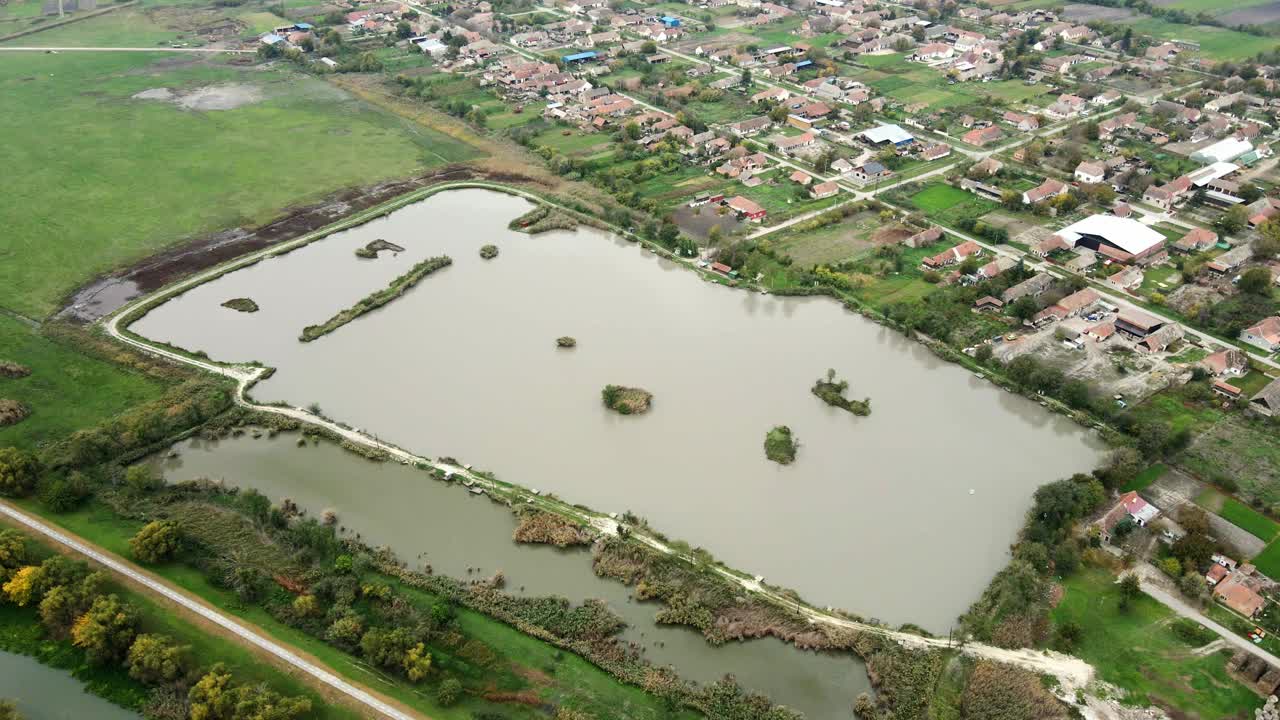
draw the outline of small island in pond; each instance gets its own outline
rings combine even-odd
[[[556,339],[557,348],[571,348],[576,347],[576,339],[570,336],[562,336]]]
[[[223,302],[221,306],[241,312],[250,313],[257,312],[259,308],[258,304],[253,300],[249,298],[234,298]]]
[[[859,416],[867,416],[871,414],[870,399],[866,398],[861,401],[846,399],[845,394],[848,388],[848,382],[843,380],[836,381],[836,374],[834,369],[828,369],[825,379],[819,378],[810,390],[828,405],[840,408]]]
[[[624,415],[643,414],[650,409],[652,394],[640,388],[635,388],[616,385],[606,385],[602,392],[602,396],[605,406],[614,411]]]
[[[499,250],[497,246],[490,244],[486,244],[480,248],[479,254],[481,258],[486,260],[495,258],[499,255]]]
[[[355,249],[355,255],[360,258],[365,259],[376,259],[380,251],[386,250],[396,253],[404,251],[404,248],[388,241],[384,239],[378,239],[369,243],[363,247]]]
[[[797,443],[790,428],[786,426],[781,425],[773,427],[767,434],[764,444],[766,456],[769,460],[785,465],[789,464],[795,460],[797,449]]]

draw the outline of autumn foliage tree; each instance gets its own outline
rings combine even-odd
[[[71,630],[72,643],[84,650],[90,663],[99,665],[121,660],[125,657],[136,638],[139,619],[137,609],[113,594],[96,598],[89,610],[76,621]]]
[[[32,454],[10,447],[0,449],[0,495],[12,497],[20,497],[28,495],[34,490],[40,465]]]
[[[148,684],[157,684],[174,681],[186,675],[190,668],[190,647],[180,645],[166,636],[154,634],[143,634],[137,636],[128,651],[126,661],[131,677]]]
[[[139,530],[130,541],[131,552],[135,558],[146,563],[156,563],[171,557],[178,548],[180,541],[180,529],[176,522],[157,520],[149,523]]]

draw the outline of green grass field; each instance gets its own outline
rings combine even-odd
[[[1200,50],[1196,53],[1214,60],[1229,61],[1245,60],[1261,52],[1272,50],[1276,47],[1277,39],[1252,35],[1232,30],[1210,26],[1177,24],[1150,17],[1144,17],[1125,24],[1137,33],[1144,33],[1163,40],[1178,39],[1199,42]],[[1194,0],[1199,3],[1210,0]],[[1232,4],[1231,9],[1239,7]]]
[[[1252,563],[1257,567],[1260,572],[1269,577],[1274,578],[1280,577],[1280,540],[1274,540],[1264,548],[1262,552],[1252,559]]]
[[[1121,488],[1122,492],[1137,491],[1142,491],[1148,487],[1166,473],[1168,469],[1165,465],[1158,463],[1146,469],[1140,473],[1132,480]]]
[[[282,66],[271,70],[226,66],[201,58],[162,58],[143,53],[13,54],[0,63],[0,94],[24,112],[0,114],[0,130],[6,139],[6,176],[22,180],[10,183],[0,203],[7,227],[0,240],[0,306],[39,319],[56,310],[62,297],[91,278],[188,238],[219,229],[268,221],[290,206],[316,200],[339,189],[407,175],[428,167],[475,157],[475,149],[442,134],[373,109],[324,82]],[[235,109],[215,111],[186,110],[170,102],[130,99],[138,91],[163,87],[178,91],[233,84],[257,88],[262,100]],[[54,32],[95,34],[96,18]]]
[[[82,428],[91,427],[133,406],[159,397],[164,388],[160,383],[121,366],[93,358],[42,335],[24,323],[0,313],[0,359],[19,363],[34,371],[28,377],[13,379],[0,378],[0,397],[17,400],[29,406],[33,412],[29,417],[15,425],[0,428],[0,447],[9,446],[33,448]]]
[[[1207,510],[1219,515],[1226,520],[1266,542],[1273,540],[1280,532],[1280,525],[1248,506],[1211,488],[1203,491],[1196,499],[1196,503]]]
[[[975,196],[970,193],[946,184],[937,183],[929,186],[912,196],[911,200],[916,207],[927,213],[941,212],[966,202]]]
[[[1169,626],[1175,617],[1170,610],[1144,594],[1135,599],[1126,613],[1119,610],[1119,592],[1113,576],[1104,570],[1083,568],[1064,582],[1065,594],[1052,613],[1053,623],[1058,626],[1069,620],[1080,625],[1083,635],[1071,652],[1093,665],[1101,678],[1130,692],[1125,704],[1172,706],[1189,718],[1238,718],[1249,714],[1262,703],[1255,694],[1228,676],[1225,667],[1226,651],[1200,656],[1192,654],[1193,649],[1173,634]]]

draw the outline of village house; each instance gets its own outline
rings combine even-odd
[[[1217,378],[1211,385],[1211,391],[1223,398],[1233,401],[1240,399],[1244,392],[1238,387]]]
[[[741,196],[736,196],[725,201],[725,205],[739,215],[752,222],[760,222],[766,217],[767,213],[766,209],[754,201]]]
[[[810,175],[798,169],[789,176],[790,180],[806,187],[812,183],[813,179]]]
[[[1210,354],[1203,359],[1200,364],[1206,371],[1215,376],[1244,376],[1248,370],[1248,358],[1244,352],[1234,347]]]
[[[810,188],[810,196],[814,199],[822,199],[833,196],[839,193],[839,186],[834,182],[829,181],[817,184]]]
[[[1280,317],[1272,316],[1264,319],[1252,326],[1241,331],[1239,337],[1241,341],[1270,353],[1280,349]]]
[[[1053,276],[1047,273],[1040,273],[1008,288],[1002,293],[1001,298],[1005,303],[1010,303],[1024,296],[1037,297],[1050,287],[1053,282]]]
[[[1141,268],[1135,265],[1126,268],[1119,272],[1112,275],[1107,278],[1107,282],[1118,289],[1126,291],[1131,291],[1142,285],[1144,278],[1144,274]]]
[[[972,241],[966,241],[939,254],[923,259],[923,266],[927,269],[937,269],[960,263],[970,256],[980,256],[983,251],[980,245]]]
[[[1135,491],[1130,491],[1120,496],[1113,508],[1106,513],[1098,523],[1104,542],[1110,542],[1114,528],[1126,519],[1139,527],[1145,527],[1159,515],[1159,510],[1145,500]]]
[[[874,160],[863,165],[854,168],[849,174],[854,181],[862,184],[866,184],[880,181],[892,175],[892,173],[886,166]]]
[[[1100,298],[1099,294],[1091,288],[1085,288],[1063,298],[1054,304],[1036,314],[1032,319],[1032,324],[1037,327],[1051,322],[1064,320],[1081,314],[1096,303]]]
[[[1202,228],[1194,228],[1186,233],[1183,237],[1173,243],[1172,247],[1178,251],[1188,253],[1206,250],[1213,247],[1219,238],[1215,232]]]
[[[1235,247],[1216,257],[1204,266],[1211,272],[1221,276],[1225,276],[1236,272],[1251,258],[1253,253],[1251,244],[1246,243]]]
[[[1040,185],[1021,194],[1023,204],[1036,204],[1067,193],[1071,189],[1066,184],[1058,180],[1052,178],[1048,178]]]
[[[1137,343],[1137,349],[1147,352],[1163,352],[1170,346],[1184,337],[1185,333],[1181,325],[1170,323],[1164,325],[1154,332],[1149,334]]]
[[[1254,566],[1246,564],[1240,566],[1226,577],[1215,584],[1212,594],[1214,598],[1232,610],[1249,618],[1254,617],[1267,603],[1260,593],[1265,581],[1256,572]]]
[[[930,145],[922,149],[920,153],[922,159],[926,161],[931,161],[943,158],[949,156],[952,151],[950,144],[940,143]]]
[[[1104,163],[1095,161],[1083,161],[1075,168],[1074,177],[1078,182],[1086,184],[1097,184],[1103,182],[1106,172],[1106,168]]]
[[[1003,308],[1004,304],[1001,300],[992,296],[985,296],[974,302],[974,310],[978,312],[986,312],[990,311],[997,312]]]
[[[903,240],[901,244],[907,247],[914,248],[920,248],[935,244],[943,237],[943,232],[941,228],[937,226],[932,226],[927,229],[917,233]]]
[[[1273,416],[1280,415],[1280,378],[1271,382],[1251,398],[1249,408],[1265,416]]]
[[[1036,130],[1040,127],[1039,119],[1036,116],[1018,113],[1011,111],[1006,111],[1003,116],[1003,120],[1012,125],[1021,132],[1030,132]]]
[[[961,136],[962,141],[970,145],[978,147],[982,147],[990,143],[1000,140],[1003,136],[1003,131],[997,126],[992,125],[987,127],[972,129]]]

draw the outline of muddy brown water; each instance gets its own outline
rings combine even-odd
[[[101,698],[86,692],[82,684],[68,672],[45,666],[27,656],[0,651],[0,699],[14,702],[21,716],[27,720],[81,720],[88,717],[97,720],[137,720],[140,715],[112,704]]]
[[[486,190],[445,192],[375,221],[190,290],[133,325],[138,333],[229,361],[258,360],[279,370],[253,391],[257,400],[320,405],[326,414],[419,453],[454,456],[512,481],[603,511],[633,511],[670,536],[706,548],[727,564],[796,590],[814,605],[839,607],[894,624],[912,622],[943,635],[1003,563],[1036,486],[1095,466],[1104,447],[1091,432],[934,357],[927,349],[823,299],[778,298],[717,287],[622,240],[591,229],[526,236],[506,230],[507,221],[530,207],[524,200]],[[398,300],[310,344],[297,342],[301,330],[353,304],[424,258],[448,253],[455,261]],[[808,389],[829,367],[851,382],[851,396],[872,398],[873,415],[860,419],[822,404]],[[644,416],[620,417],[602,408],[599,391],[608,383],[642,386],[655,394],[653,409]],[[788,424],[802,443],[796,463],[784,468],[765,460],[762,444],[769,427]],[[380,237],[407,248],[405,252],[362,262],[353,250]],[[262,310],[244,315],[219,306],[232,297],[251,297]],[[500,258],[484,262],[477,251],[486,242],[501,247]],[[576,336],[576,349],[556,349],[555,337]]]
[[[434,572],[463,579],[488,577],[501,569],[509,592],[536,596],[559,595],[576,602],[591,598],[604,600],[629,623],[624,638],[642,647],[647,658],[656,663],[673,665],[686,678],[707,684],[731,673],[743,687],[762,693],[815,719],[846,717],[857,694],[870,689],[864,666],[855,656],[801,651],[772,638],[712,647],[699,634],[685,628],[659,625],[653,619],[660,606],[633,601],[626,586],[594,576],[589,549],[562,550],[546,546],[520,545],[512,541],[515,519],[506,507],[429,478],[424,472],[403,465],[373,463],[327,443],[298,449],[295,435],[285,434],[272,439],[243,437],[216,442],[193,440],[176,446],[177,457],[154,461],[170,481],[200,478],[223,480],[229,485],[258,488],[275,502],[288,496],[313,516],[333,508],[342,526],[361,532],[361,540],[375,547],[386,545],[414,568],[429,565]]]

